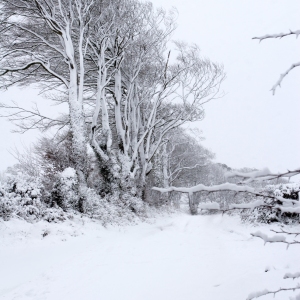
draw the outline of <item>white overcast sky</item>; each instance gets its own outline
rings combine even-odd
[[[268,167],[274,171],[282,171],[299,167],[300,163],[300,68],[293,70],[284,81],[274,97],[269,90],[283,72],[293,63],[300,61],[300,40],[292,36],[277,40],[269,39],[259,43],[251,38],[269,33],[277,33],[300,29],[300,0],[153,0],[154,5],[166,8],[176,7],[179,13],[177,21],[178,26],[173,38],[200,45],[203,55],[213,60],[224,64],[227,77],[221,88],[227,95],[206,105],[206,118],[197,125],[203,132],[205,138],[204,145],[217,154],[216,160],[235,168],[246,167],[254,167],[259,168]],[[8,150],[15,146],[21,149],[23,144],[28,145],[38,134],[34,132],[21,135],[9,133],[13,126],[4,120],[0,118],[0,171],[15,162]],[[36,91],[27,89],[23,90],[14,89],[0,94],[0,101],[16,100],[21,103],[36,100],[43,110],[48,111],[43,99],[38,99]],[[52,113],[56,109],[51,107]]]

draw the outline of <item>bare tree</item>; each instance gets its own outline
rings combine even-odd
[[[1,20],[1,52],[0,73],[2,82],[1,87],[5,89],[13,85],[26,85],[34,83],[39,83],[43,91],[52,90],[64,91],[67,96],[69,107],[70,126],[73,136],[72,148],[73,154],[76,159],[76,169],[79,180],[79,191],[83,198],[86,186],[86,151],[85,122],[83,108],[83,100],[85,67],[84,63],[85,49],[87,45],[86,36],[91,19],[91,12],[95,4],[94,0],[87,1],[77,0],[68,1],[60,0],[47,1],[41,0],[32,1],[16,0],[1,0],[0,4],[2,9]]]
[[[166,136],[165,141],[161,148],[163,176],[163,187],[166,188],[174,184],[191,185],[195,182],[196,184],[204,168],[209,166],[214,155],[208,150],[201,146],[197,140],[190,135],[188,131],[181,128],[177,128]]]
[[[87,53],[99,74],[95,77],[88,77],[96,88],[94,93],[96,97],[90,134],[90,143],[107,173],[107,179],[115,181],[122,178],[126,178],[125,185],[131,181],[141,187],[145,186],[147,174],[151,171],[154,157],[163,142],[166,135],[174,129],[186,123],[201,120],[204,116],[202,105],[208,101],[217,97],[220,84],[224,78],[223,67],[213,63],[206,59],[202,59],[196,46],[190,47],[182,43],[176,43],[178,56],[175,64],[170,64],[170,52],[166,51],[170,36],[175,27],[173,17],[162,10],[154,11],[151,5],[132,1],[112,9],[115,13],[114,17],[106,20],[98,29],[103,39],[91,38]]]
[[[168,133],[186,123],[201,120],[204,116],[203,104],[218,97],[219,87],[225,76],[221,66],[201,57],[198,47],[176,42],[177,59],[172,63],[167,47],[171,35],[176,26],[173,12],[169,14],[162,10],[154,10],[152,4],[133,0],[128,1],[90,0],[54,0],[50,1],[0,0],[4,13],[1,17],[1,51],[0,69],[1,87],[5,89],[13,85],[25,86],[29,84],[39,84],[42,93],[55,90],[56,103],[67,102],[69,105],[69,116],[52,119],[41,115],[37,107],[30,110],[25,109],[16,104],[2,104],[2,108],[14,109],[8,116],[12,121],[19,121],[19,130],[24,131],[34,128],[45,130],[55,125],[60,129],[69,126],[72,133],[72,149],[80,184],[80,194],[85,195],[87,169],[86,146],[88,139],[98,159],[101,170],[109,185],[127,190],[138,186],[139,194],[145,185],[147,176],[151,171],[154,157]],[[90,135],[87,140],[87,129]]]
[[[149,201],[153,200],[157,203],[172,203],[178,207],[180,196],[177,192],[165,193],[164,196],[159,198],[157,192],[151,192],[152,185],[167,188],[173,185],[183,185],[190,186],[204,178],[211,163],[211,159],[215,156],[211,152],[203,147],[195,137],[191,135],[191,131],[180,127],[172,130],[165,136],[163,142],[154,157],[153,167],[147,179],[147,197]]]

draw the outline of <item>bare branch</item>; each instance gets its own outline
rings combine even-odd
[[[288,74],[289,72],[295,68],[300,66],[300,62],[292,64],[290,68],[282,74],[280,76],[278,80],[275,84],[271,89],[271,90],[273,94],[274,96],[275,94],[275,92],[277,87],[281,87],[281,84],[283,80]]]
[[[62,82],[67,88],[69,85],[69,84],[67,80],[50,68],[50,64],[48,63],[43,62],[39,60],[34,60],[36,61],[32,61],[24,65],[18,67],[8,68],[3,67],[2,69],[3,69],[2,73],[0,73],[0,77],[10,72],[12,73],[17,72],[18,72],[29,69],[32,66],[37,65],[41,65],[42,67],[56,78]]]
[[[12,131],[15,132],[24,133],[29,130],[33,129],[37,129],[43,132],[51,128],[58,126],[62,128],[69,125],[69,119],[67,116],[63,115],[59,118],[54,119],[41,114],[37,105],[37,104],[30,110],[19,106],[16,102],[12,102],[12,105],[8,105],[0,102],[0,109],[7,109],[9,112],[0,114],[0,117],[6,118],[13,123],[20,129]]]
[[[290,32],[286,33],[273,34],[269,34],[259,37],[253,37],[253,39],[257,39],[261,42],[262,40],[272,38],[282,38],[291,35],[296,35],[296,37],[297,39],[300,33],[300,30],[292,31],[290,29]],[[292,66],[286,70],[283,74],[281,74],[278,80],[271,89],[271,90],[274,96],[275,94],[277,86],[278,87],[280,87],[283,80],[288,74],[289,72],[295,68],[300,66],[300,62],[290,65]]]
[[[296,238],[298,235],[300,235],[300,232],[290,232],[284,231],[282,228],[281,231],[278,231],[271,229],[272,232],[278,233],[282,233],[290,235],[295,235]]]
[[[264,296],[269,294],[273,294],[275,298],[275,296],[276,294],[283,291],[294,291],[300,289],[300,284],[297,284],[295,287],[291,288],[279,288],[279,289],[274,291],[270,291],[266,289],[262,291],[251,293],[247,298],[247,300],[251,300],[255,298],[260,298],[258,297]]]
[[[260,42],[265,39],[274,38],[280,38],[280,39],[287,36],[292,35],[296,35],[296,37],[297,39],[300,34],[300,30],[293,31],[289,30],[291,31],[287,33],[271,34],[269,34],[262,36],[258,37],[254,37],[251,39],[258,39]]]
[[[228,178],[233,177],[240,177],[243,179],[242,183],[250,183],[256,181],[261,181],[272,180],[282,178],[290,178],[299,174],[300,174],[300,167],[292,171],[288,171],[283,173],[271,173],[268,169],[264,169],[259,171],[250,172],[244,173],[246,172],[231,171],[226,174],[227,179]]]
[[[295,272],[297,273],[286,273],[283,278],[284,279],[293,279],[293,280],[297,278],[300,278],[300,272]]]
[[[277,235],[272,237],[270,237],[263,233],[259,231],[258,231],[254,233],[251,233],[252,236],[257,237],[263,240],[264,242],[264,244],[271,243],[283,243],[287,244],[287,248],[288,247],[293,244],[300,244],[300,241],[295,240],[293,241],[287,241],[285,236],[281,235]]]

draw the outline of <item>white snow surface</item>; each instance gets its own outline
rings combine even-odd
[[[270,229],[279,229],[274,225],[259,225],[254,228],[250,225],[242,224],[238,216],[218,215],[201,215],[193,216],[182,212],[176,214],[161,216],[136,225],[119,227],[113,226],[104,228],[98,222],[78,217],[72,220],[57,224],[42,221],[32,224],[17,219],[6,222],[0,221],[0,299],[10,300],[14,299],[73,300],[121,300],[236,300],[245,299],[252,293],[265,290],[275,290],[281,287],[294,287],[299,280],[283,279],[286,273],[295,273],[300,271],[299,246],[291,246],[288,251],[285,244],[268,244],[264,247],[261,240],[250,235],[255,229],[268,234]],[[275,299],[288,299],[298,293],[284,292],[277,295]],[[267,295],[263,299],[273,299],[273,295]],[[294,231],[300,231],[298,226]]]
[[[198,208],[200,209],[215,210],[213,209],[217,210],[220,210],[220,206],[219,203],[213,202],[209,202],[207,203],[199,203]]]
[[[271,243],[278,242],[276,243],[280,242],[285,243],[286,241],[286,237],[278,234],[271,237],[259,231],[255,231],[257,232],[252,233],[253,236],[258,237],[264,240],[265,244],[269,242]]]
[[[229,205],[229,208],[232,209],[236,208],[245,209],[253,209],[257,207],[262,206],[265,204],[263,200],[256,200],[256,201],[248,203],[237,204],[233,204]]]
[[[248,172],[231,171],[224,174],[228,178],[238,176],[240,177],[252,179],[253,180],[258,178],[256,177],[265,176],[266,176],[270,174],[271,173],[269,169],[268,168],[264,168],[264,169],[256,171]]]
[[[152,189],[163,193],[168,192],[175,191],[184,193],[188,193],[192,194],[192,193],[205,191],[207,192],[228,191],[241,192],[252,193],[256,194],[255,189],[249,186],[244,186],[226,182],[218,185],[207,186],[202,184],[200,184],[190,187],[175,187],[163,188],[153,187]]]
[[[76,177],[76,173],[75,169],[74,169],[70,167],[67,168],[60,174],[62,178],[72,178]]]
[[[284,275],[284,279],[291,278],[293,279],[298,278],[300,277],[300,272],[297,272],[293,274],[291,273],[287,273]]]

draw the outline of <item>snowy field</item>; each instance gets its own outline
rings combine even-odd
[[[131,226],[105,228],[95,222],[78,220],[59,224],[51,224],[43,222],[31,224],[16,220],[7,222],[0,221],[0,299],[73,300],[122,300],[236,300],[246,299],[251,292],[282,287],[296,286],[297,280],[283,279],[284,274],[289,272],[293,273],[300,270],[300,248],[292,245],[287,251],[285,244],[267,244],[264,248],[262,240],[251,237],[250,233],[258,230],[271,235],[269,231],[272,227],[265,225],[254,227],[242,224],[237,216],[205,215],[192,216],[184,213],[180,213],[167,216],[159,217],[155,220]],[[289,299],[290,293],[278,293],[275,299]],[[274,299],[270,295],[260,299]]]

